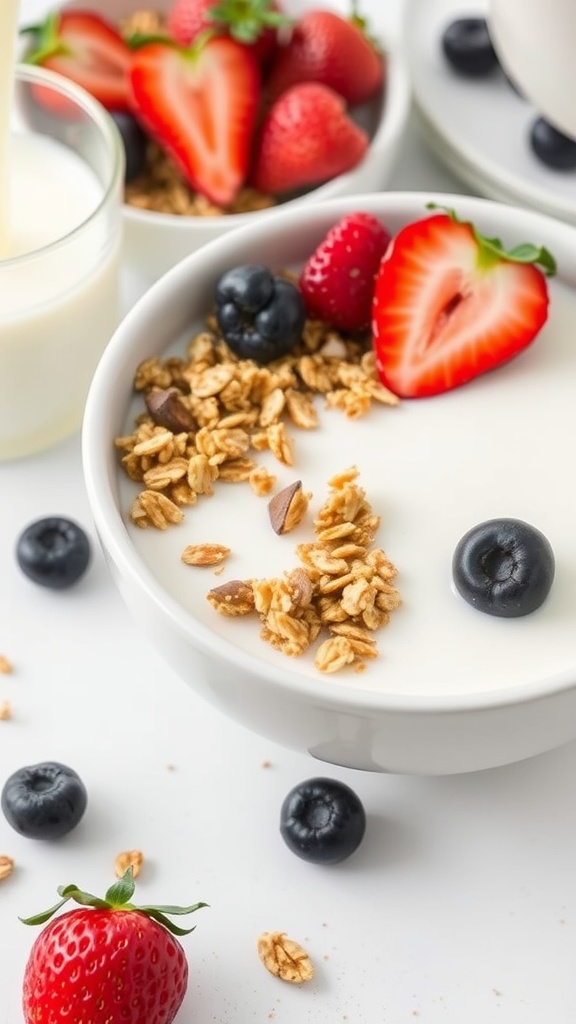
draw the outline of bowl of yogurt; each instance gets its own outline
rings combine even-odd
[[[573,229],[541,214],[470,197],[393,192],[340,198],[238,230],[192,254],[152,286],[118,328],[96,371],[87,405],[82,438],[85,476],[94,520],[113,578],[142,630],[186,684],[243,726],[325,762],[380,772],[443,774],[477,770],[513,762],[556,746],[576,736],[576,657],[572,640],[576,603],[576,547],[573,540],[574,486],[569,464],[574,384],[573,332],[576,321],[576,237]],[[429,202],[455,209],[457,217],[510,248],[529,241],[550,251],[557,261],[557,275],[547,278],[549,314],[534,343],[507,363],[448,391],[420,398],[393,396],[374,378],[370,336],[364,354],[344,344],[342,334],[307,321],[298,372],[306,387],[295,387],[285,367],[274,365],[275,379],[240,362],[240,377],[213,355],[215,285],[230,269],[257,264],[296,275],[336,222],[358,210],[376,217],[394,240],[403,228],[430,215]],[[554,582],[542,607],[514,619],[483,613],[462,598],[454,584],[452,563],[459,540],[478,524],[507,517],[533,524],[547,539],[555,556]],[[320,613],[323,629],[302,646],[308,613],[294,617],[281,581],[287,581],[305,605],[310,564],[325,581]],[[367,584],[383,593],[372,605],[388,613],[375,620],[373,638],[355,628]],[[219,422],[215,398],[227,388],[232,409]],[[343,634],[358,656],[336,665]],[[334,608],[333,592],[349,583],[348,600]],[[323,374],[337,365],[337,383],[323,382]],[[186,393],[186,416],[173,398]],[[326,631],[340,638],[325,648]],[[340,511],[353,508],[343,527]]]

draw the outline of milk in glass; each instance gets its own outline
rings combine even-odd
[[[52,114],[54,131],[68,133],[68,146],[43,130],[41,95],[33,78],[44,73],[16,64],[18,5],[15,0],[0,0],[0,459],[16,458],[48,447],[80,426],[85,399],[95,366],[119,319],[119,229],[120,205],[117,138],[103,110],[71,85],[71,95],[89,106],[70,109],[60,126]],[[102,151],[98,174],[75,148],[75,131],[82,142],[91,131]],[[28,127],[24,100],[38,104],[40,131]],[[24,113],[18,113],[18,100],[22,100]]]

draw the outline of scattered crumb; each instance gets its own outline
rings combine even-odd
[[[176,771],[176,766],[172,763],[167,763],[165,767],[167,771],[172,772]]]
[[[272,766],[272,762],[268,759],[263,759],[261,762],[261,767],[265,769],[269,768]]]
[[[6,855],[0,855],[0,882],[7,878],[12,874],[14,867],[14,859]]]
[[[11,674],[13,670],[13,667],[11,662],[6,655],[0,653],[0,674]]]
[[[121,878],[131,865],[133,876],[135,879],[140,873],[144,860],[144,856],[142,852],[136,849],[119,852],[115,859],[114,866],[116,876]]]
[[[0,701],[0,721],[4,721],[8,720],[12,718],[12,707],[10,701],[5,699],[5,700]]]

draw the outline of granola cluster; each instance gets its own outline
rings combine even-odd
[[[347,666],[362,670],[367,659],[378,657],[375,631],[387,625],[392,611],[400,605],[401,599],[394,583],[397,571],[382,549],[372,546],[379,523],[363,490],[356,481],[357,469],[353,467],[330,480],[331,493],[314,520],[314,540],[296,546],[301,565],[278,578],[232,581],[212,589],[207,596],[214,609],[223,615],[236,616],[257,612],[261,622],[261,638],[288,656],[300,656],[324,633],[328,634],[315,653],[315,668],[324,673],[334,673]]]
[[[207,217],[215,217],[259,211],[276,205],[277,199],[248,186],[241,189],[232,203],[225,207],[214,204],[205,196],[195,191],[188,185],[176,166],[167,154],[154,142],[150,140],[147,147],[145,167],[139,175],[126,184],[124,194],[125,202],[133,207],[154,212],[186,216]]]
[[[366,342],[346,339],[319,321],[307,321],[300,344],[290,355],[264,366],[232,354],[210,317],[207,329],[193,336],[183,357],[149,358],[138,366],[133,387],[145,397],[146,408],[130,434],[115,439],[125,473],[141,487],[128,514],[136,526],[163,529],[184,519],[184,508],[193,506],[201,496],[213,495],[215,482],[248,482],[256,494],[271,493],[275,476],[258,464],[258,453],[269,451],[284,467],[295,464],[295,445],[289,426],[304,430],[317,429],[319,422],[315,396],[322,396],[327,407],[341,409],[350,420],[365,415],[375,402],[392,407],[399,400],[378,381],[373,354]]]

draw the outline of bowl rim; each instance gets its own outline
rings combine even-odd
[[[197,249],[157,280],[126,315],[109,342],[96,370],[86,403],[82,431],[82,461],[85,484],[97,534],[105,553],[115,566],[121,580],[125,576],[143,590],[158,615],[201,654],[215,658],[215,633],[192,617],[188,611],[159,584],[153,573],[140,559],[114,495],[116,472],[111,437],[102,433],[102,423],[112,422],[117,414],[108,380],[117,380],[136,366],[140,333],[137,325],[147,321],[160,301],[165,309],[190,279],[191,269],[207,257],[225,260],[229,244],[249,237],[251,242],[263,241],[289,218],[306,220],[310,214],[303,206],[298,213],[281,209],[265,220],[232,230]],[[576,686],[576,666],[535,682],[463,694],[399,694],[345,687],[324,675],[301,674],[259,658],[218,635],[218,658],[286,693],[297,695],[319,707],[366,714],[407,713],[448,714],[494,709],[540,700]],[[429,202],[459,209],[459,215],[476,221],[482,214],[495,216],[502,231],[523,229],[530,237],[541,234],[549,246],[551,237],[559,269],[558,280],[576,291],[576,228],[542,213],[484,198],[432,192],[393,192],[343,196],[318,204],[317,211],[336,220],[343,214],[355,208],[375,209],[383,218],[387,213],[416,218]]]
[[[389,151],[395,146],[405,127],[410,109],[412,95],[410,78],[402,52],[399,46],[384,38],[382,42],[387,61],[387,76],[381,116],[366,155],[361,164],[300,196],[266,209],[226,215],[192,217],[141,209],[124,202],[122,207],[124,220],[130,225],[136,225],[141,229],[145,228],[170,230],[180,234],[192,231],[213,235],[229,217],[233,219],[233,224],[224,229],[228,231],[254,223],[262,213],[270,214],[285,210],[289,212],[309,203],[315,203],[336,198],[341,194],[353,192],[357,173],[369,163],[377,162],[380,155]]]

